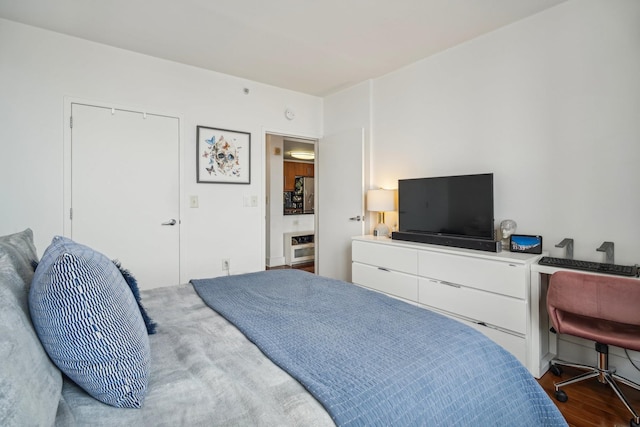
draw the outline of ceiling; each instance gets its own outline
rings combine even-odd
[[[291,152],[301,152],[310,155],[314,153],[315,147],[313,140],[308,140],[297,138],[285,137],[283,141],[283,160],[298,160],[291,156]]]
[[[255,0],[0,0],[0,17],[112,46],[317,96],[324,96],[371,78],[375,78],[478,36],[532,15],[567,0]]]

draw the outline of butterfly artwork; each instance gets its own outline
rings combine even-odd
[[[198,182],[213,182],[250,183],[250,137],[249,133],[209,128],[198,126]]]

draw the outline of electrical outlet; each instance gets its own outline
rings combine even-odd
[[[229,271],[230,269],[230,259],[222,259],[222,270],[225,271]]]

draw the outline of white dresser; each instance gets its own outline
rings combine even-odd
[[[371,236],[354,237],[352,244],[352,283],[376,290],[457,319],[479,330],[513,354],[538,378],[545,372],[541,370],[541,359],[548,359],[548,345],[541,346],[541,339],[548,335],[540,333],[539,316],[539,289],[534,300],[531,296],[531,266],[541,256],[506,252],[496,253],[401,241]]]

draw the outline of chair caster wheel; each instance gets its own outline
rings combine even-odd
[[[562,371],[561,367],[560,367],[556,365],[551,365],[549,371],[554,375],[559,377],[560,376],[561,376],[563,371]]]
[[[566,402],[568,399],[568,397],[566,393],[562,390],[558,390],[556,391],[555,392],[555,398],[560,402]]]

